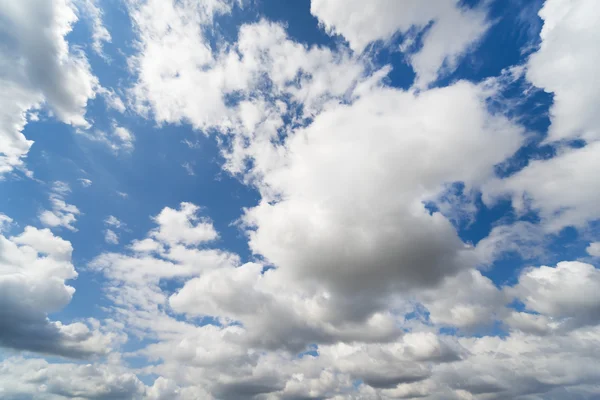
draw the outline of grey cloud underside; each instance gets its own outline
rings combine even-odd
[[[14,304],[7,303],[2,299],[0,302],[2,309],[0,312],[0,346],[18,350],[22,350],[46,354],[63,356],[71,358],[86,358],[97,353],[93,351],[77,346],[78,342],[91,337],[92,333],[88,332],[78,337],[72,338],[67,337],[61,330],[49,321],[44,313],[27,310],[21,310]]]

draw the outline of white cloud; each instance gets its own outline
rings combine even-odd
[[[123,101],[119,95],[112,89],[102,87],[98,87],[97,93],[103,97],[108,108],[113,109],[123,114],[127,109]]]
[[[131,92],[137,112],[146,115],[152,115],[158,123],[172,123],[187,122],[197,129],[217,128],[223,132],[240,132],[249,138],[261,137],[265,142],[275,138],[282,123],[280,114],[286,107],[284,102],[264,102],[263,96],[287,98],[302,103],[305,117],[309,117],[333,97],[341,97],[353,86],[364,70],[364,66],[344,53],[335,53],[325,48],[307,48],[289,39],[280,25],[261,20],[257,23],[241,26],[235,46],[225,48],[213,47],[203,33],[215,14],[227,13],[230,8],[228,4],[216,1],[204,8],[192,2],[151,2],[142,3],[131,2],[130,11],[139,35],[139,52],[130,59],[138,78]],[[234,138],[231,168],[239,172],[244,156],[244,136]],[[227,95],[241,96],[239,107],[230,108],[227,104]]]
[[[85,187],[90,187],[92,185],[92,181],[90,179],[84,178],[79,178],[78,180],[84,188]]]
[[[0,236],[0,346],[22,350],[74,357],[84,357],[108,352],[114,336],[101,334],[96,327],[79,322],[68,324],[50,320],[47,315],[63,308],[70,302],[75,291],[66,281],[76,278],[77,274],[71,262],[72,247],[70,243],[54,235],[47,229],[40,230],[28,225],[20,235],[8,238]]]
[[[13,224],[13,219],[2,213],[0,213],[0,234]]]
[[[112,215],[109,215],[104,221],[104,223],[108,226],[110,226],[118,229],[126,226],[126,224],[118,219],[118,218]]]
[[[563,139],[578,138],[593,141],[600,139],[600,117],[597,111],[600,106],[600,83],[594,66],[600,64],[600,54],[597,50],[597,44],[600,40],[600,31],[596,28],[600,22],[600,13],[594,0],[571,1],[567,0],[547,0],[538,14],[545,21],[540,35],[541,43],[539,50],[530,56],[527,66],[527,78],[535,85],[554,95],[554,100],[550,110],[551,122],[548,135],[550,141]]]
[[[547,316],[557,322],[561,322],[567,326],[594,325],[600,324],[600,270],[589,264],[578,262],[561,262],[555,267],[544,266],[537,268],[529,268],[521,274],[518,285],[508,291],[523,301],[528,310]]]
[[[491,181],[484,186],[484,201],[488,204],[493,204],[497,199],[507,195],[511,197],[513,206],[518,212],[522,213],[532,210],[539,212],[542,219],[542,225],[548,232],[557,232],[567,226],[582,228],[586,226],[588,222],[600,218],[600,203],[597,196],[600,191],[600,183],[596,176],[596,172],[600,166],[600,142],[595,142],[581,148],[573,149],[561,149],[555,157],[545,160],[532,160],[528,166],[510,177]]]
[[[600,242],[592,242],[594,243],[590,243],[586,250],[589,255],[595,257],[600,257]]]
[[[106,229],[104,239],[105,237],[105,242],[111,244],[115,244],[115,245],[119,243],[119,236],[114,231],[110,229]]]
[[[132,152],[134,147],[135,136],[127,129],[118,125],[114,120],[111,129],[108,133],[101,130],[85,131],[87,130],[78,130],[77,132],[92,141],[96,141],[104,144],[110,148],[115,154],[121,152]]]
[[[204,242],[208,242],[217,239],[218,235],[211,222],[207,218],[202,218],[197,215],[200,209],[199,207],[191,203],[182,202],[179,211],[166,206],[153,220],[160,226],[151,232],[150,236],[171,245],[183,244],[184,245],[198,245]]]
[[[51,209],[42,211],[39,215],[40,221],[46,226],[53,227],[63,227],[72,231],[77,231],[73,224],[75,223],[80,212],[76,206],[66,203],[65,196],[71,191],[67,183],[56,181],[53,184],[49,198],[51,205]]]
[[[3,360],[0,364],[0,396],[11,399],[16,398],[24,398],[65,399],[77,398],[96,399],[142,399],[145,389],[143,383],[131,372],[117,365],[78,364],[68,363],[50,363],[46,360],[35,358],[12,357]]]
[[[192,141],[188,139],[185,139],[181,141],[189,148],[192,149],[198,149],[202,146],[201,145],[199,141]]]
[[[78,126],[89,126],[84,116],[87,101],[95,96],[98,80],[91,72],[88,62],[84,54],[78,50],[70,49],[65,37],[71,30],[77,19],[73,6],[69,0],[50,1],[19,1],[1,0],[0,7],[3,23],[0,29],[4,38],[4,46],[0,49],[2,61],[0,64],[2,93],[0,100],[0,175],[9,172],[15,168],[25,169],[23,160],[33,142],[26,139],[22,132],[27,122],[27,113],[46,104],[61,122]]]
[[[522,259],[527,260],[543,255],[545,244],[545,233],[542,227],[533,223],[522,221],[518,221],[510,225],[499,225],[494,227],[486,237],[477,243],[476,250],[479,256],[481,264],[487,266],[491,265],[499,258],[507,253],[517,253]]]
[[[524,129],[487,106],[498,88],[459,81],[445,88],[425,89],[446,61],[450,70],[458,58],[487,29],[483,10],[461,9],[455,1],[445,1],[436,9],[420,3],[406,13],[382,13],[377,2],[357,14],[350,3],[324,17],[328,3],[312,3],[321,19],[337,18],[334,29],[343,33],[356,50],[373,39],[389,39],[398,29],[408,35],[434,21],[424,34],[424,48],[411,55],[422,91],[405,91],[387,87],[382,82],[389,70],[371,71],[369,63],[346,49],[307,47],[291,40],[280,25],[264,21],[242,26],[236,44],[212,46],[203,34],[215,16],[230,12],[230,2],[132,0],[127,3],[139,40],[138,53],[130,59],[136,80],[130,98],[137,111],[153,116],[157,123],[188,123],[197,129],[216,131],[226,161],[223,167],[257,189],[261,200],[243,210],[238,226],[248,235],[254,262],[242,263],[240,256],[218,248],[219,234],[203,208],[188,202],[164,208],[151,220],[156,226],[117,252],[103,252],[89,263],[90,272],[103,273],[108,315],[104,322],[61,324],[47,316],[70,303],[74,289],[65,282],[77,276],[71,261],[72,245],[46,230],[27,227],[21,235],[0,240],[0,345],[17,349],[73,357],[106,355],[89,366],[12,357],[0,363],[0,397],[199,399],[382,399],[421,397],[433,399],[478,399],[589,398],[598,396],[600,332],[600,279],[596,267],[578,261],[523,270],[514,285],[500,288],[475,267],[492,264],[505,251],[516,251],[526,259],[542,248],[546,234],[568,224],[583,225],[597,214],[591,171],[595,171],[595,142],[580,149],[562,149],[555,159],[535,161],[506,180],[494,179],[494,168],[522,146]],[[477,192],[483,187],[486,202],[509,193],[518,209],[540,211],[542,226],[521,222],[497,226],[475,247],[462,241],[454,226],[475,216]],[[64,201],[70,187],[57,181],[50,196],[53,207],[41,221],[71,229],[80,210]],[[123,367],[112,347],[125,341],[125,334],[139,338],[126,355],[149,361],[134,372],[140,376],[157,376],[152,386],[144,386],[132,371]],[[124,223],[112,215],[104,220],[106,242],[117,244]],[[133,144],[133,136],[114,122],[112,131],[96,140]],[[515,299],[526,306],[522,312],[507,306]],[[432,213],[424,206],[434,201],[442,212]],[[354,24],[369,34],[353,37]],[[461,29],[454,36],[446,32],[457,22]],[[233,93],[239,101],[232,105],[226,99]],[[371,16],[369,27],[360,21]]]
[[[289,136],[283,147],[272,149],[273,155],[281,158],[269,169],[262,170],[260,158],[267,152],[256,154],[254,172],[260,178],[257,183],[263,197],[259,205],[246,211],[244,221],[249,228],[250,248],[286,273],[288,278],[317,282],[333,292],[332,296],[353,298],[361,304],[344,303],[344,307],[366,311],[385,302],[385,295],[436,285],[447,275],[453,275],[475,263],[473,251],[457,237],[454,227],[439,213],[430,214],[421,203],[443,192],[448,182],[462,181],[468,187],[476,187],[493,175],[493,166],[511,154],[521,143],[521,129],[506,119],[488,114],[480,88],[467,82],[460,82],[452,86],[415,94],[387,88],[375,88],[364,92],[353,104],[332,107],[317,115],[313,123]],[[469,164],[461,162],[469,156]]]
[[[444,326],[456,327],[467,331],[483,327],[491,327],[496,320],[502,319],[505,310],[506,298],[502,292],[497,288],[491,280],[485,277],[477,270],[470,270],[453,277],[448,277],[439,288],[431,289],[418,294],[417,296],[429,310],[431,322]]]
[[[415,85],[423,88],[436,79],[442,72],[455,70],[462,55],[482,37],[490,25],[486,17],[486,10],[482,8],[470,9],[461,5],[458,0],[443,0],[432,4],[417,0],[406,1],[384,0],[372,0],[367,6],[362,0],[311,0],[311,13],[316,16],[330,34],[341,34],[346,38],[354,51],[362,52],[369,43],[379,40],[388,41],[397,33],[405,35],[402,49],[406,50],[417,34],[422,34],[422,48],[408,56],[417,76]]]
[[[146,238],[132,243],[133,254],[108,253],[100,256],[90,265],[111,280],[109,295],[114,304],[113,313],[127,331],[154,340],[136,354],[156,361],[144,371],[159,376],[152,387],[146,388],[148,398],[262,398],[326,398],[387,399],[410,396],[428,396],[432,398],[483,398],[490,397],[523,399],[533,395],[560,399],[563,388],[568,387],[571,393],[597,393],[585,383],[599,379],[595,359],[600,332],[595,310],[600,302],[594,299],[596,270],[589,264],[562,262],[555,268],[543,267],[524,270],[516,285],[501,290],[474,269],[444,279],[441,285],[386,304],[386,309],[362,321],[355,320],[336,304],[331,292],[287,277],[282,268],[263,271],[264,266],[254,263],[240,265],[236,258],[217,260],[215,250],[179,245],[183,240],[177,230],[164,230],[176,217],[189,221],[180,230],[186,231],[204,223],[196,216],[197,208],[184,203],[179,210],[165,208],[154,221],[160,226],[150,231]],[[509,329],[505,338],[491,336],[469,337],[470,329],[489,327],[501,321]],[[429,315],[426,325],[421,317],[409,320],[404,317],[414,309],[414,301],[422,301]],[[160,282],[174,278],[184,286],[173,295],[161,287]],[[465,336],[438,335],[438,327],[459,327]],[[505,307],[515,297],[526,304],[527,312],[518,312]],[[300,357],[296,353],[318,344],[317,354]],[[198,318],[216,318],[221,324],[197,324]],[[174,318],[172,311],[185,313],[187,319]],[[206,242],[193,240],[195,246]],[[586,321],[577,324],[568,321]]]
[[[547,232],[556,233],[568,226],[583,229],[591,222],[600,218],[600,208],[597,194],[600,188],[595,177],[600,157],[598,106],[600,102],[600,88],[593,66],[598,61],[598,53],[595,49],[598,38],[597,24],[600,17],[593,1],[584,0],[576,2],[557,0],[547,0],[538,15],[545,21],[540,35],[541,41],[540,48],[532,54],[526,66],[526,77],[535,85],[553,93],[553,103],[550,109],[551,124],[546,141],[553,142],[565,139],[583,138],[586,142],[582,148],[571,148],[555,143],[556,155],[549,159],[532,161],[520,171],[506,179],[499,179],[489,183],[484,190],[484,201],[490,205],[503,196],[510,196],[514,208],[521,213],[532,211],[539,213],[544,228]]]

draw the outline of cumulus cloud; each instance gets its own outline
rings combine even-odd
[[[72,231],[77,231],[74,225],[80,212],[76,206],[66,203],[65,198],[71,191],[69,185],[60,181],[53,182],[53,184],[49,198],[51,205],[51,209],[42,211],[39,215],[40,221],[45,225],[53,228],[58,227],[63,227]]]
[[[464,81],[452,86],[423,92],[419,95],[387,88],[372,89],[351,105],[332,108],[318,115],[311,125],[295,133],[278,152],[281,157],[280,167],[258,172],[262,177],[259,185],[263,193],[263,201],[257,206],[247,210],[243,218],[249,229],[249,247],[276,266],[291,279],[312,280],[327,288],[335,296],[360,299],[361,307],[351,303],[344,306],[356,310],[374,308],[387,294],[432,286],[476,262],[472,250],[458,238],[452,224],[439,213],[429,213],[422,204],[442,191],[446,182],[462,181],[469,187],[478,185],[493,175],[492,166],[512,153],[521,143],[521,129],[506,119],[488,114],[478,87]],[[472,163],[468,167],[457,160],[468,154]],[[496,142],[491,153],[490,141]]]
[[[600,122],[596,111],[600,102],[598,81],[592,66],[597,61],[598,53],[594,48],[599,34],[596,26],[600,16],[595,9],[595,3],[591,1],[572,2],[559,0],[547,0],[538,15],[545,21],[540,35],[541,43],[539,49],[531,55],[526,66],[526,76],[535,85],[553,94],[553,102],[550,111],[551,124],[545,141],[556,146],[556,156],[546,160],[533,160],[524,168],[507,179],[493,181],[487,187],[484,198],[488,204],[503,196],[509,196],[518,212],[534,211],[539,213],[546,231],[557,232],[568,226],[583,228],[600,217],[598,190],[598,180],[594,178],[600,151],[598,127]],[[565,139],[584,139],[584,147],[574,148],[561,145],[559,141]]]
[[[582,228],[586,227],[588,223],[600,217],[600,206],[598,194],[600,190],[600,184],[595,177],[595,173],[600,163],[600,142],[593,142],[581,148],[570,148],[564,149],[555,157],[545,160],[535,160],[530,162],[528,166],[508,178],[492,180],[484,186],[484,201],[491,204],[504,196],[510,196],[513,206],[518,212],[523,213],[532,210],[538,212],[542,219],[543,227],[550,232],[557,232],[567,226]]]
[[[50,363],[43,359],[33,358],[12,357],[3,360],[0,364],[0,396],[7,398],[41,398],[62,399],[75,398],[98,399],[142,399],[145,389],[143,383],[132,372],[125,370],[117,365],[98,365],[94,364]]]
[[[354,51],[362,52],[369,43],[379,40],[387,41],[399,33],[403,35],[402,50],[408,50],[417,36],[421,35],[422,47],[416,51],[408,53],[408,57],[416,73],[416,86],[425,87],[432,82],[444,71],[452,72],[456,67],[461,56],[474,46],[490,26],[484,8],[467,8],[456,0],[439,1],[434,5],[416,0],[412,1],[377,0],[369,2],[368,7],[360,0],[345,1],[311,0],[311,11],[330,34],[340,34],[347,40]]]
[[[574,2],[563,0],[547,0],[538,14],[545,21],[540,34],[541,43],[539,49],[531,55],[527,65],[527,78],[535,85],[553,94],[553,103],[550,110],[551,124],[548,134],[548,141],[575,138],[581,138],[587,141],[595,141],[600,139],[600,118],[596,111],[600,104],[600,84],[593,66],[600,62],[600,56],[596,50],[596,45],[600,38],[600,31],[596,28],[600,20],[600,15],[596,9],[596,3],[592,0],[585,0]]]
[[[600,242],[592,242],[594,243],[590,243],[586,250],[589,255],[596,257],[600,257]]]
[[[544,266],[537,268],[529,268],[521,274],[518,285],[509,290],[523,302],[528,310],[541,314],[570,327],[590,324],[597,325],[600,321],[600,271],[592,265],[579,262],[561,262],[555,267]]]
[[[494,262],[508,251],[535,260],[551,235],[566,226],[585,227],[597,216],[596,147],[592,133],[570,135],[587,139],[581,148],[557,147],[556,157],[532,161],[523,169],[502,180],[494,171],[524,144],[525,129],[489,103],[498,100],[502,77],[479,84],[460,80],[441,88],[429,88],[432,82],[455,67],[460,57],[483,36],[489,24],[483,5],[471,9],[459,1],[442,1],[438,6],[380,1],[367,4],[312,1],[311,11],[331,33],[341,33],[351,45],[303,46],[289,37],[283,25],[260,19],[240,27],[234,44],[221,40],[212,22],[242,3],[181,1],[133,0],[126,2],[136,34],[136,53],[128,58],[134,77],[128,98],[135,111],[160,123],[186,124],[215,136],[224,157],[223,169],[257,191],[260,199],[244,208],[235,224],[248,239],[249,261],[231,251],[204,208],[189,202],[166,206],[151,217],[152,228],[121,247],[103,251],[88,264],[89,272],[103,275],[105,326],[96,321],[61,324],[48,316],[71,301],[74,289],[65,282],[77,276],[71,261],[72,246],[48,231],[27,227],[22,235],[0,239],[0,286],[4,272],[6,287],[0,289],[0,344],[9,348],[73,357],[103,354],[107,359],[86,365],[9,357],[0,364],[0,386],[10,396],[177,399],[392,399],[396,398],[479,399],[593,398],[598,396],[600,344],[600,274],[595,266],[577,260],[524,268],[510,285],[491,279]],[[371,41],[392,39],[403,34],[403,48],[417,73],[416,87],[405,91],[385,85],[389,67],[373,70],[363,50]],[[534,210],[541,220],[499,221],[475,247],[461,238],[456,230],[475,221],[480,191],[486,205],[508,196],[520,215]],[[58,181],[51,191],[52,208],[41,221],[71,229],[80,210],[64,201],[70,188]],[[545,24],[540,51],[527,62],[527,76],[533,83],[539,56],[549,47],[552,25],[568,24],[554,15],[555,0],[549,0],[542,11]],[[118,354],[108,354],[126,335],[137,339],[122,357],[133,356],[143,366],[128,371]],[[115,122],[111,133],[96,135],[96,139],[127,148],[134,136]],[[126,224],[111,214],[104,221],[105,241],[116,245]],[[424,44],[413,52],[411,39]],[[0,214],[1,225],[12,223]],[[587,252],[596,254],[594,241]],[[139,381],[154,378],[148,386]]]
[[[107,352],[112,337],[101,334],[97,329],[81,322],[66,324],[48,319],[48,314],[60,310],[70,302],[76,289],[65,282],[76,278],[77,274],[71,262],[72,247],[70,243],[54,235],[47,229],[37,229],[28,225],[20,235],[7,238],[0,235],[0,346],[23,350],[73,357],[83,357]]]
[[[87,59],[81,51],[71,48],[65,38],[72,28],[77,19],[73,4],[69,0],[53,1],[23,1],[15,2],[7,0],[0,3],[0,14],[3,21],[0,30],[5,39],[1,51],[2,61],[0,65],[3,92],[1,97],[0,126],[0,175],[9,172],[15,168],[24,169],[24,158],[33,142],[27,139],[22,132],[29,119],[28,112],[46,104],[60,121],[77,126],[88,126],[85,116],[85,110],[88,100],[95,97],[98,80],[91,72]]]
[[[150,370],[161,377],[146,392],[151,399],[163,396],[233,398],[379,398],[386,399],[419,396],[450,398],[490,396],[500,398],[532,395],[560,397],[564,386],[574,393],[596,393],[585,383],[598,378],[590,352],[599,339],[596,292],[596,269],[589,264],[564,262],[555,267],[532,267],[522,272],[514,286],[499,288],[473,268],[445,278],[439,285],[387,303],[385,309],[362,321],[344,312],[329,290],[287,277],[280,268],[265,270],[263,265],[255,263],[243,264],[230,255],[227,262],[218,262],[211,256],[219,253],[204,247],[211,240],[180,231],[193,232],[207,223],[198,216],[199,207],[184,202],[178,209],[165,208],[154,218],[157,228],[150,230],[146,238],[131,242],[131,253],[106,253],[92,262],[92,268],[102,271],[115,285],[109,297],[114,303],[113,313],[132,333],[156,339],[137,354],[161,361]],[[506,339],[491,336],[470,336],[469,332],[491,327],[503,323],[507,330]],[[465,336],[439,335],[438,328],[459,328]],[[165,290],[161,282],[175,282],[185,281],[175,293]],[[518,312],[508,306],[515,298],[525,304],[525,311]],[[418,307],[427,309],[427,317],[407,318],[412,313],[422,314]],[[574,371],[559,363],[565,358]],[[175,313],[183,313],[187,319],[176,318]],[[518,380],[511,371],[519,371]],[[212,323],[198,323],[208,318]]]

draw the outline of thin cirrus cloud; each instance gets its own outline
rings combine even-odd
[[[445,0],[435,6],[419,1],[310,1],[278,19],[270,2],[126,0],[121,7],[90,0],[0,2],[1,79],[0,110],[0,185],[7,194],[0,202],[0,346],[7,354],[0,362],[0,398],[158,399],[591,399],[599,397],[600,292],[598,220],[598,102],[600,90],[594,70],[600,13],[593,1],[546,0],[538,6],[542,25],[535,42],[519,33],[525,15],[498,1],[469,3]],[[415,80],[401,87],[393,76],[411,67]],[[521,54],[518,61],[503,54]]]

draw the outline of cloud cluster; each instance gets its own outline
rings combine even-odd
[[[29,226],[19,235],[11,237],[0,236],[0,345],[10,348],[79,358],[107,352],[113,336],[101,333],[98,326],[93,326],[80,322],[68,324],[50,320],[47,314],[61,310],[70,302],[76,289],[65,282],[76,278],[77,274],[71,262],[72,247],[70,243],[54,235],[47,229],[39,229]]]
[[[9,172],[15,168],[24,169],[24,158],[34,142],[27,140],[22,132],[28,121],[36,118],[30,113],[45,104],[54,113],[58,120],[71,125],[84,127],[90,125],[85,118],[85,108],[89,99],[94,98],[99,81],[92,73],[86,57],[81,51],[70,47],[65,37],[71,30],[77,18],[73,4],[68,0],[38,2],[29,0],[16,2],[5,0],[0,3],[0,33],[3,39],[3,45],[0,50],[2,60],[0,64],[2,93],[0,99],[0,175]]]
[[[557,152],[553,157],[532,161],[506,178],[496,175],[496,168],[523,147],[527,132],[512,115],[490,105],[500,97],[501,86],[459,80],[443,87],[429,87],[481,39],[489,26],[485,6],[469,7],[456,0],[441,1],[435,8],[422,2],[312,0],[311,11],[329,34],[341,34],[348,42],[325,47],[303,45],[290,38],[281,24],[260,19],[240,27],[234,43],[225,43],[212,23],[244,2],[129,0],[126,4],[136,33],[136,53],[129,58],[134,78],[129,93],[135,111],[160,123],[186,124],[215,136],[224,157],[223,169],[255,189],[260,199],[242,210],[236,222],[253,256],[247,261],[229,249],[209,216],[210,210],[187,201],[155,211],[152,228],[118,250],[102,252],[88,264],[89,272],[100,276],[108,303],[106,320],[61,324],[48,316],[70,302],[75,290],[65,282],[77,276],[71,260],[72,246],[49,231],[28,226],[19,236],[0,237],[0,346],[72,358],[102,355],[91,364],[13,357],[0,362],[0,395],[61,398],[234,399],[571,399],[599,397],[600,317],[600,270],[588,262],[600,254],[596,240],[586,249],[591,258],[516,269],[509,283],[492,279],[494,262],[510,251],[524,260],[534,259],[565,226],[585,230],[599,217],[598,156],[595,79],[590,73],[598,12],[586,1],[547,0],[539,14],[544,21],[540,48],[522,65],[527,81],[555,94],[547,143]],[[390,67],[374,68],[363,49],[378,40],[388,43],[402,34],[402,49],[418,76],[413,86],[405,90],[386,85]],[[497,222],[477,244],[468,243],[456,231],[461,222],[473,223],[481,203],[490,206],[507,197],[516,211],[513,223]],[[56,181],[50,196],[52,208],[39,215],[42,224],[73,230],[79,210],[65,201],[69,186]],[[69,104],[63,95],[39,93],[62,121],[85,126],[83,97]],[[105,241],[117,245],[125,224],[112,215],[105,219]],[[59,2],[67,13],[57,34],[68,64],[70,55],[64,37],[75,17],[69,4]],[[125,149],[133,147],[133,136],[115,123],[113,135]],[[12,228],[12,220],[0,213],[2,231]],[[6,6],[14,21],[20,19],[19,6]],[[593,82],[583,89],[575,73]],[[132,339],[119,355],[116,350],[126,337]],[[584,139],[576,147],[561,139]],[[130,356],[139,368],[126,368]],[[571,101],[579,89],[583,101]],[[533,212],[537,218],[519,218]]]
[[[369,2],[367,6],[360,0],[345,1],[315,0],[311,2],[311,13],[316,16],[330,34],[340,34],[347,40],[354,51],[361,52],[373,41],[388,41],[398,34],[402,35],[401,49],[408,53],[408,58],[416,74],[416,86],[424,88],[434,81],[442,71],[451,72],[455,69],[461,57],[480,40],[489,27],[485,7],[469,8],[457,0],[447,0],[439,1],[434,5],[416,0],[398,2],[393,0],[377,0]],[[421,47],[414,50],[416,41],[421,41]]]

